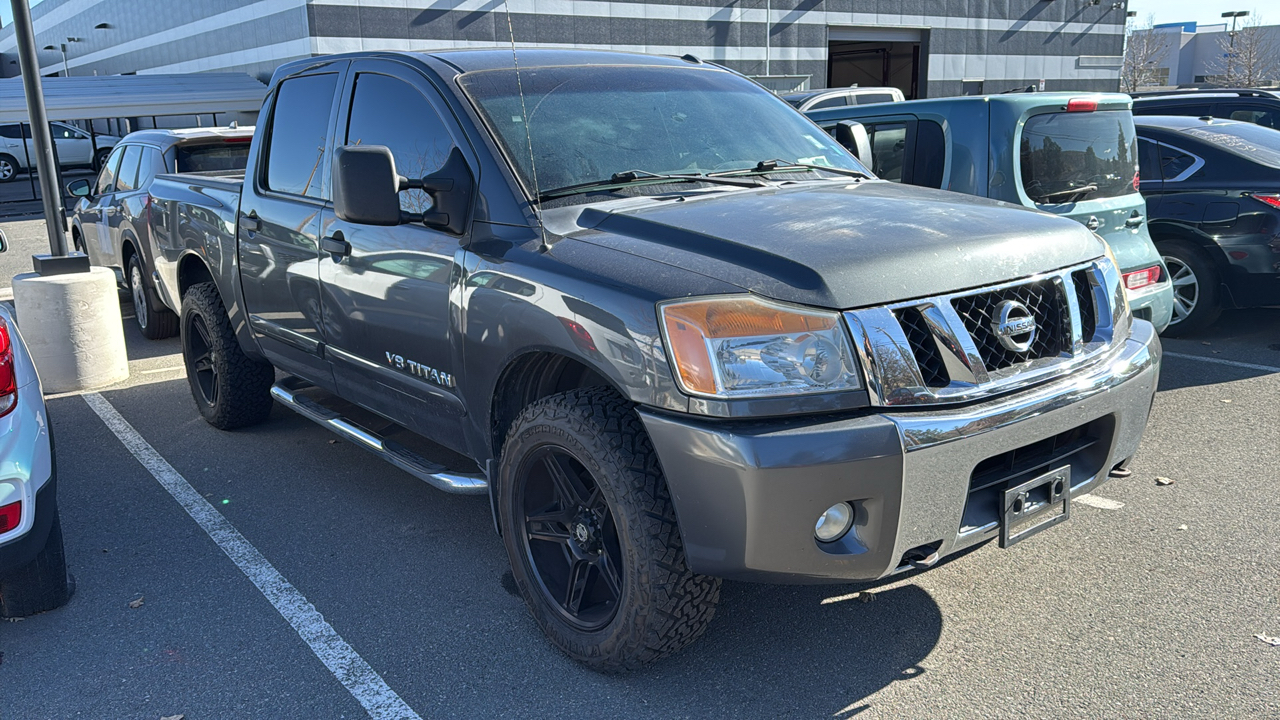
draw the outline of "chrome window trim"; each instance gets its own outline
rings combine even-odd
[[[1129,333],[1131,321],[1119,271],[1108,259],[1100,259],[991,286],[846,312],[844,316],[854,343],[857,359],[866,374],[866,385],[873,405],[892,407],[931,405],[968,402],[1032,386],[1094,362],[1105,355],[1107,350]],[[953,300],[1047,280],[1051,281],[1064,298],[1069,317],[1067,351],[1055,357],[1036,359],[992,372],[986,366],[971,336],[953,305]],[[918,309],[926,321],[950,378],[948,386],[937,388],[926,387],[915,356],[894,311],[906,308]],[[1087,271],[1098,316],[1092,341],[1082,340],[1082,323],[1071,274],[1083,270]]]
[[[1196,154],[1174,145],[1153,139],[1143,138],[1138,138],[1156,145],[1171,149],[1193,158],[1193,162],[1191,166],[1177,176],[1171,179],[1164,179],[1163,182],[1181,182],[1186,180],[1205,165],[1205,160]],[[1163,163],[1161,163],[1161,172],[1163,177]]]

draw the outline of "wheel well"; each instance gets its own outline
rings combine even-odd
[[[137,249],[132,236],[126,236],[123,240],[121,246],[121,264],[127,275],[129,263],[133,256],[137,254]]]
[[[494,391],[490,425],[494,458],[498,457],[511,425],[525,407],[545,397],[580,388],[600,386],[614,387],[605,377],[584,363],[559,353],[540,351],[519,356],[506,367],[500,376]]]
[[[178,272],[178,290],[179,298],[183,297],[191,286],[206,282],[213,282],[214,278],[203,261],[193,255],[189,255],[180,261]]]

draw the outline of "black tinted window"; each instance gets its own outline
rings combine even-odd
[[[134,145],[126,146],[116,177],[116,192],[127,192],[137,188],[137,179],[142,147]]]
[[[826,98],[819,101],[812,105],[808,110],[814,110],[835,107],[842,107],[847,105],[847,98],[844,96],[836,96],[834,97]]]
[[[179,173],[226,173],[242,171],[246,168],[250,145],[247,141],[225,142],[213,144],[179,146],[176,150],[176,162]]]
[[[1189,154],[1163,145],[1159,146],[1160,158],[1163,180],[1170,181],[1185,179],[1184,175],[1197,164],[1197,159]]]
[[[114,178],[122,156],[124,151],[123,147],[117,147],[113,151],[98,178],[94,195],[102,195],[114,191]]]
[[[1136,191],[1134,184],[1138,172],[1136,136],[1131,114],[1126,111],[1101,111],[1040,114],[1029,118],[1023,129],[1020,145],[1021,179],[1024,191],[1033,202],[1050,204],[1122,196]]]
[[[1139,151],[1139,164],[1140,180],[1145,181],[1160,181],[1164,178],[1160,167],[1159,148],[1153,141],[1140,138],[1138,143]]]
[[[50,125],[51,135],[54,140],[75,139],[81,139],[82,137],[78,132],[69,126],[55,123]]]
[[[0,137],[3,137],[13,139],[18,139],[22,137],[21,130],[17,124],[7,124],[5,125],[0,125]]]
[[[379,145],[388,147],[393,155],[398,174],[410,178],[420,178],[435,172],[445,163],[453,146],[452,140],[439,117],[422,93],[405,82],[386,75],[361,74],[357,76],[346,138],[347,145]],[[409,212],[423,212],[431,207],[430,198],[423,191],[413,190],[400,193],[401,208]]]
[[[279,86],[272,116],[267,159],[266,184],[270,190],[290,194],[320,197],[330,114],[338,75],[331,73],[299,77],[283,81]]]
[[[910,184],[935,188],[942,188],[946,156],[945,137],[941,125],[936,122],[928,120],[922,120],[917,123],[917,135],[913,163],[913,172]]]
[[[1212,112],[1211,106],[1207,104],[1199,104],[1187,105],[1144,103],[1135,103],[1134,113],[1141,115],[1167,115],[1200,117],[1211,116]]]
[[[861,93],[856,96],[858,105],[863,105],[890,102],[894,102],[894,95],[887,93]]]

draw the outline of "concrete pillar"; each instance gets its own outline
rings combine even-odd
[[[28,273],[14,277],[12,285],[18,322],[46,393],[70,392],[102,387],[126,380],[129,374],[116,277],[112,270],[95,266],[91,272],[44,276]]]

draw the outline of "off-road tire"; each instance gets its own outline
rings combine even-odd
[[[218,429],[229,430],[253,425],[267,420],[272,408],[270,389],[274,381],[274,367],[268,363],[248,357],[239,344],[218,291],[213,283],[200,283],[190,287],[184,295],[180,321],[184,361],[189,383],[198,408],[206,421]],[[217,387],[212,399],[207,398],[198,381],[195,363],[199,356],[192,353],[192,336],[194,324],[201,321],[208,332],[209,363],[213,373],[213,385]]]
[[[133,303],[138,325],[144,337],[154,340],[172,337],[178,334],[178,316],[166,307],[161,302],[138,254],[134,253],[131,257],[126,272],[126,279]]]
[[[1181,239],[1158,242],[1157,249],[1166,262],[1180,263],[1194,274],[1198,289],[1198,296],[1191,311],[1183,320],[1171,323],[1163,334],[1173,338],[1198,333],[1206,329],[1216,321],[1222,313],[1221,282],[1219,273],[1212,260],[1204,250]],[[1170,282],[1176,280],[1174,269],[1170,268]],[[1179,289],[1176,285],[1173,289],[1176,297]]]
[[[636,668],[676,652],[701,636],[714,616],[722,581],[716,578],[694,574],[689,568],[670,495],[654,449],[633,406],[608,388],[587,388],[550,396],[527,407],[512,424],[502,450],[498,476],[500,522],[515,581],[536,622],[555,645],[570,657],[599,671]],[[516,476],[526,456],[550,446],[573,457],[592,476],[612,515],[622,556],[620,600],[610,622],[594,632],[585,632],[566,621],[532,574],[536,571],[525,552],[525,513],[520,505],[522,477]]]
[[[9,573],[0,579],[0,618],[20,618],[61,607],[71,598],[72,590],[67,574],[63,541],[59,518],[55,512],[46,543],[30,563]]]

